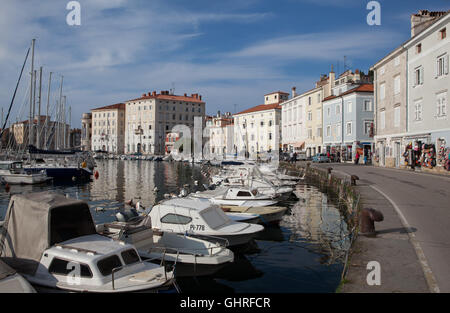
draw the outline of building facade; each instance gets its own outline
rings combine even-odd
[[[280,104],[288,98],[288,94],[284,92],[275,92],[265,96],[265,104],[259,105],[238,113],[234,115],[234,138],[235,154],[244,157],[256,159],[260,153],[266,153],[279,152],[281,141],[281,108]]]
[[[324,150],[339,158],[340,161],[353,161],[356,154],[358,152],[369,160],[373,149],[373,126],[374,122],[373,101],[373,84],[365,84],[355,85],[356,80],[352,79],[336,85],[333,91],[333,95],[324,99],[323,104],[323,123],[324,129],[323,140]]]
[[[92,113],[83,113],[81,123],[81,150],[84,151],[91,151],[92,141]]]
[[[125,135],[125,153],[130,154],[136,153],[147,154],[165,154],[167,133],[177,133],[182,138],[189,131],[193,137],[194,125],[194,117],[201,117],[204,122],[205,112],[205,103],[200,95],[196,94],[180,96],[171,94],[167,91],[162,91],[159,95],[156,91],[142,95],[142,97],[132,100],[126,102]]]
[[[209,154],[209,159],[224,159],[227,155],[234,154],[234,120],[230,112],[228,112],[223,115],[219,111],[217,115],[207,119],[206,127],[209,141],[206,147],[207,151]]]
[[[123,154],[124,150],[125,113],[125,103],[119,103],[117,104],[111,105],[91,110],[92,112],[92,134],[91,151],[101,151],[118,154]]]

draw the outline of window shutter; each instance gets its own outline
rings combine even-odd
[[[420,74],[420,84],[422,85],[424,82],[424,68],[422,67],[419,72]]]
[[[412,86],[415,87],[416,85],[417,80],[416,77],[416,72],[414,69],[411,75]]]
[[[436,59],[435,66],[435,78],[439,77],[438,76],[439,66],[439,59],[440,58]]]
[[[444,73],[447,74],[449,73],[449,55],[447,54],[444,58]]]

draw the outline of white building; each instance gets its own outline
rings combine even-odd
[[[280,125],[281,121],[281,103],[288,99],[289,94],[284,92],[280,91],[265,95],[265,104],[256,106],[241,112],[234,115],[234,134],[235,152],[240,156],[246,156],[256,160],[258,153],[271,152],[276,152],[280,149],[281,137],[281,129]]]
[[[117,154],[122,154],[124,150],[124,140],[125,118],[125,103],[119,103],[91,110],[92,112],[92,138],[91,143],[92,147],[92,151],[97,151],[99,150]]]
[[[234,148],[234,120],[230,112],[228,112],[224,115],[222,115],[219,110],[217,116],[209,117],[208,116],[206,124],[209,141],[206,148],[210,159],[224,159],[227,154],[230,155],[235,153]]]
[[[295,86],[292,89],[292,98],[286,101],[281,104],[282,110],[281,131],[282,145],[284,150],[288,150],[290,151],[294,150],[299,151],[303,150],[305,144],[306,138],[305,110],[304,99],[302,95],[297,95]]]
[[[194,117],[201,117],[204,124],[205,110],[205,102],[202,101],[202,96],[196,94],[180,96],[171,94],[167,91],[162,91],[158,95],[155,90],[153,93],[143,94],[142,97],[132,100],[126,102],[125,137],[125,153],[130,154],[134,153],[151,154],[164,154],[166,151],[165,141],[168,133],[177,133],[182,137],[187,137],[189,131],[191,138],[194,136]]]
[[[407,118],[408,131],[404,139],[420,146],[424,144],[435,144],[437,149],[442,145],[446,146],[450,146],[450,123],[448,107],[448,96],[450,85],[449,65],[450,45],[450,40],[448,34],[450,23],[450,14],[448,13],[437,19],[427,28],[417,34],[403,45],[407,52],[407,71],[408,75],[407,94],[408,113]]]

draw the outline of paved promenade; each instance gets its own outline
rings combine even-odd
[[[384,213],[385,221],[375,224],[378,233],[376,238],[359,237],[354,246],[354,253],[350,260],[350,267],[347,277],[349,282],[343,286],[342,292],[450,292],[450,178],[443,176],[361,165],[341,164],[319,164],[322,167],[332,167],[335,174],[342,175],[357,175],[360,179],[357,187],[362,197],[363,207],[372,207]],[[366,267],[369,261],[378,261],[381,265],[382,286],[367,286],[366,277],[369,272]]]

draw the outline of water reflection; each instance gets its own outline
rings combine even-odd
[[[253,241],[248,245],[235,250],[235,262],[225,266],[212,275],[204,277],[180,277],[178,281],[181,289],[186,292],[230,293],[255,292],[334,292],[340,281],[343,257],[349,246],[347,227],[338,210],[328,197],[313,186],[299,184],[294,192],[301,200],[287,204],[289,208],[278,227],[267,228]],[[16,193],[55,190],[86,201],[90,204],[93,217],[96,223],[113,221],[116,212],[128,199],[138,199],[147,207],[162,199],[166,193],[178,193],[180,188],[187,183],[192,186],[195,179],[201,183],[208,183],[202,174],[204,167],[182,163],[110,160],[98,162],[99,178],[84,184],[51,184],[40,186],[11,186],[10,192],[0,189],[1,216],[4,216],[11,195]],[[154,192],[155,186],[159,191]]]

